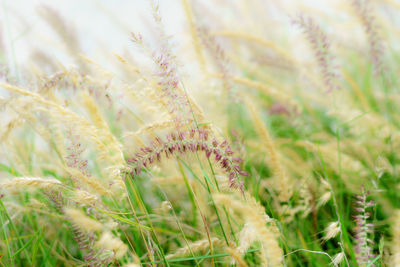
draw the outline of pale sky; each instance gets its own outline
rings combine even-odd
[[[0,0],[0,40],[6,48],[6,59],[11,66],[25,64],[29,58],[33,49],[39,48],[45,51],[51,56],[64,64],[70,63],[71,59],[67,54],[63,45],[60,40],[50,27],[37,12],[37,8],[43,5],[51,7],[59,12],[65,19],[68,25],[76,29],[84,54],[100,63],[106,64],[107,59],[112,52],[121,53],[125,50],[134,48],[130,40],[130,32],[139,32],[146,36],[146,32],[151,34],[151,29],[148,25],[152,20],[151,8],[148,0],[4,0]],[[208,7],[198,11],[207,19],[217,27],[220,20],[225,22],[224,28],[229,27],[236,31],[240,27],[244,28],[250,25],[242,25],[242,21],[235,19],[233,9],[244,6],[248,3],[260,1],[268,10],[268,17],[262,15],[267,13],[263,10],[251,10],[254,20],[273,21],[275,25],[260,26],[261,33],[267,39],[273,35],[287,35],[294,32],[299,35],[299,31],[288,23],[288,15],[294,15],[297,11],[313,13],[328,35],[333,33],[338,40],[352,38],[356,41],[362,42],[365,35],[358,24],[348,18],[351,13],[350,0],[255,0],[251,1],[241,0],[192,0]],[[161,13],[167,33],[173,35],[177,44],[183,47],[185,40],[184,32],[187,28],[181,0],[159,0]],[[400,0],[370,1],[375,5],[388,2],[394,2],[390,5],[380,7],[380,11],[388,11],[379,18],[387,27],[397,16],[390,16],[390,12],[396,4],[400,7]],[[265,34],[262,27],[269,31]],[[260,25],[255,23],[255,27]]]
[[[145,0],[114,0],[110,1],[100,0],[1,0],[0,20],[3,43],[6,47],[9,62],[15,59],[20,65],[28,58],[33,47],[38,47],[55,56],[62,61],[69,61],[63,57],[63,48],[56,35],[48,24],[38,15],[37,8],[43,5],[51,7],[58,11],[77,32],[85,55],[96,58],[106,50],[110,52],[121,52],[125,48],[131,47],[130,32],[142,32],[146,31],[145,23],[152,20],[150,4]],[[173,0],[169,1],[160,1],[160,7],[164,20],[169,22],[164,24],[170,34],[179,34],[182,30],[183,14],[181,8],[180,1]]]

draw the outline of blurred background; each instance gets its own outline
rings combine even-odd
[[[1,6],[1,17],[0,22],[1,28],[3,61],[13,62],[14,67],[28,60],[33,60],[38,53],[45,53],[50,57],[54,57],[64,64],[72,63],[71,58],[66,57],[66,47],[55,28],[57,23],[51,26],[51,20],[56,20],[47,14],[53,12],[64,21],[66,35],[69,31],[74,34],[79,45],[81,52],[89,57],[94,57],[99,60],[103,60],[109,56],[111,52],[120,52],[132,48],[132,44],[129,40],[131,32],[141,32],[148,31],[152,22],[150,1],[126,1],[122,0],[112,1],[85,1],[53,0],[49,1],[3,0]],[[183,12],[179,1],[161,1],[160,6],[165,22],[165,27],[172,34],[181,34],[184,22]]]
[[[130,32],[142,33],[146,38],[151,38],[154,28],[150,1],[141,0],[131,1],[116,0],[112,1],[90,0],[85,1],[69,0],[1,0],[0,35],[0,50],[2,63],[8,62],[9,67],[13,73],[24,64],[37,61],[45,55],[50,58],[54,58],[67,65],[74,62],[68,55],[68,48],[56,27],[65,27],[65,34],[71,34],[70,38],[75,38],[77,48],[84,54],[102,64],[108,64],[112,52],[122,54],[132,50],[133,45],[130,41]],[[262,36],[267,40],[276,39],[292,44],[301,38],[301,32],[290,24],[290,17],[300,13],[310,14],[329,36],[334,35],[335,45],[357,46],[366,42],[361,24],[356,21],[351,0],[335,0],[327,1],[311,0],[247,1],[209,0],[207,1],[191,1],[198,24],[205,25],[215,31],[222,31],[229,28],[239,31],[252,29],[254,35]],[[172,42],[180,57],[186,67],[191,65],[189,60],[185,60],[193,50],[184,48],[190,43],[187,22],[181,0],[161,0],[159,3],[163,24],[167,33],[173,36]],[[380,12],[376,19],[382,27],[390,28],[392,32],[384,32],[384,39],[400,33],[399,18],[396,13],[400,8],[400,2],[395,0],[374,0],[371,6]],[[297,57],[309,57],[301,43],[289,49],[298,51]],[[57,25],[55,17],[59,17],[64,25]],[[389,40],[390,48],[400,45]]]

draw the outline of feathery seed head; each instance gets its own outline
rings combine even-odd
[[[51,190],[63,185],[61,182],[55,179],[50,178],[28,177],[17,177],[8,182],[4,182],[0,184],[0,188],[9,189],[14,189],[12,190],[20,189],[24,187],[36,188],[41,189],[47,189]]]
[[[141,151],[135,154],[133,158],[128,159],[128,162],[131,166],[131,175],[132,177],[140,175],[143,167],[146,168],[153,164],[156,161],[160,161],[164,157],[168,158],[176,154],[182,154],[190,152],[204,152],[207,158],[210,158],[213,154],[216,160],[225,172],[229,174],[229,180],[232,187],[237,187],[243,190],[243,186],[239,179],[240,176],[248,176],[249,174],[241,169],[240,166],[234,163],[238,161],[237,157],[232,157],[234,153],[226,140],[221,143],[215,140],[211,141],[209,140],[207,131],[203,129],[192,129],[187,132],[175,132],[168,134],[165,142],[158,138],[154,141],[150,147],[145,147],[140,149]]]
[[[330,44],[326,35],[322,30],[315,22],[312,18],[301,14],[292,19],[292,23],[299,26],[303,31],[307,38],[313,50],[314,54],[319,66],[321,75],[325,84],[328,93],[332,92],[335,89],[339,89],[339,86],[337,82],[338,75],[332,61],[333,61],[333,57],[330,53]]]
[[[341,231],[340,227],[339,222],[331,222],[325,230],[325,236],[323,238],[324,240],[328,240],[333,238],[337,236],[340,232]]]
[[[116,259],[120,258],[124,256],[128,250],[128,246],[124,243],[118,238],[114,236],[113,236],[111,232],[104,232],[96,243],[95,246],[102,249],[109,250],[113,251]]]
[[[370,217],[371,217],[371,213],[366,210],[375,206],[375,204],[372,200],[368,201],[367,199],[369,194],[365,189],[364,186],[362,186],[360,195],[356,195],[356,205],[354,209],[358,214],[354,216],[353,215],[356,225],[354,229],[355,235],[355,248],[357,263],[360,265],[368,264],[375,256],[373,252],[373,244],[374,246],[373,237],[373,232],[374,224],[368,222]]]
[[[91,232],[98,231],[102,229],[102,224],[87,216],[80,210],[71,208],[65,208],[64,211],[65,215],[70,219],[72,223],[81,229],[85,230],[85,231],[90,233]]]

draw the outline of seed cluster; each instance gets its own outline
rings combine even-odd
[[[166,136],[166,142],[157,137],[155,139],[150,146],[141,148],[141,152],[136,153],[134,157],[128,160],[132,167],[131,172],[132,177],[140,175],[143,167],[146,168],[151,165],[156,161],[161,161],[162,157],[170,158],[172,156],[178,154],[183,154],[189,152],[204,152],[207,158],[210,158],[214,154],[215,161],[219,163],[223,170],[228,174],[230,186],[243,188],[243,184],[239,180],[239,176],[248,176],[247,172],[243,171],[239,165],[242,161],[242,159],[234,156],[234,153],[226,140],[220,142],[215,139],[210,140],[208,131],[201,129],[192,129],[189,131],[174,132]]]

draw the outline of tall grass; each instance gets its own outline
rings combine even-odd
[[[148,32],[134,32],[126,38],[130,51],[124,55],[110,52],[108,58],[112,64],[107,67],[84,55],[78,36],[59,11],[42,5],[38,13],[55,31],[76,65],[64,66],[44,50],[33,54],[31,67],[16,68],[2,56],[0,112],[0,265],[5,266],[399,266],[400,215],[399,175],[400,127],[399,92],[398,21],[387,16],[388,12],[399,14],[399,4],[394,1],[338,1],[338,6],[326,4],[330,11],[298,5],[296,10],[283,3],[273,2],[268,7],[261,1],[237,1],[216,5],[206,13],[208,6],[200,1],[181,0],[189,43],[179,42],[179,36],[169,36],[158,3],[150,1],[153,20]],[[339,20],[348,26],[348,32],[336,32],[341,26]],[[1,54],[13,53],[0,44]]]

